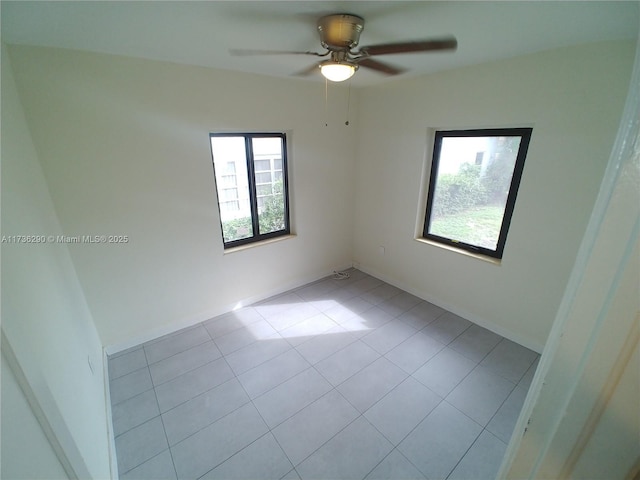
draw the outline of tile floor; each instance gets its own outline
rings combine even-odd
[[[120,479],[138,479],[493,479],[498,469],[537,364],[537,354],[468,321],[355,269],[346,280],[327,278],[109,357],[109,368],[113,421]]]

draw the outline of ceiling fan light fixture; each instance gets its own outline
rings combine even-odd
[[[347,62],[340,62],[328,61],[321,64],[320,67],[322,75],[329,80],[335,82],[342,82],[352,77],[358,66]]]

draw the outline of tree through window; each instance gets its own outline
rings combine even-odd
[[[532,130],[530,128],[436,131],[423,236],[428,239],[497,258],[502,258],[504,248]]]

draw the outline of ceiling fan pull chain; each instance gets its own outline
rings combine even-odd
[[[328,125],[328,79],[325,78],[325,127],[329,126]]]
[[[345,125],[348,126],[349,126],[350,103],[351,85],[351,79],[349,79],[348,89],[347,102],[346,118]]]

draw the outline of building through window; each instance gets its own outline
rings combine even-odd
[[[286,140],[284,133],[212,133],[210,138],[224,246],[227,248],[274,237],[290,233],[288,208]]]

